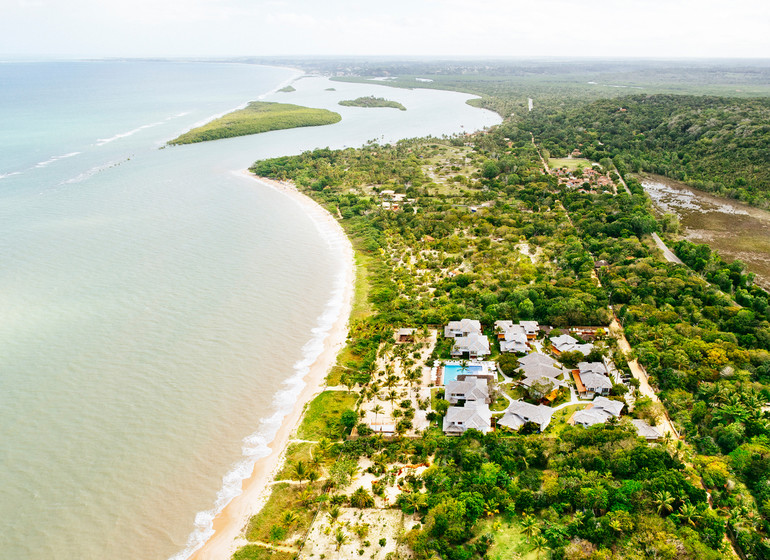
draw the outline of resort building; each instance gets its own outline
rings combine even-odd
[[[520,321],[519,324],[524,330],[526,335],[529,340],[534,340],[539,332],[539,325],[537,321]]]
[[[592,399],[596,395],[609,395],[612,388],[612,381],[606,375],[590,372],[583,374],[576,370],[573,373],[573,378],[576,384],[580,398],[587,399]]]
[[[453,406],[449,407],[443,421],[443,432],[449,435],[460,435],[469,429],[475,429],[484,433],[491,432],[491,412],[488,405],[475,402],[466,402],[463,407],[457,406]]]
[[[588,427],[597,424],[604,423],[611,418],[618,418],[625,405],[622,402],[608,399],[604,397],[597,397],[587,408],[576,412],[573,416],[573,420],[574,424]]]
[[[465,318],[459,321],[450,321],[444,330],[444,337],[451,338],[466,337],[472,334],[482,335],[482,329],[479,321]]]
[[[662,438],[661,432],[656,428],[652,426],[646,421],[642,419],[634,419],[630,421],[636,427],[638,435],[641,437],[643,437],[649,441],[654,441]]]
[[[606,367],[604,363],[600,362],[579,362],[577,365],[578,372],[582,375],[581,376],[589,373],[593,373],[602,375],[607,376],[609,375]]]
[[[531,365],[539,364],[540,365],[545,365],[555,367],[561,367],[558,361],[547,355],[539,352],[534,352],[518,359],[521,368]]]
[[[488,404],[491,402],[489,394],[489,390],[486,378],[476,377],[468,374],[463,381],[457,380],[447,383],[445,387],[445,399],[451,404],[456,404],[460,401],[471,402],[476,402]]]
[[[552,337],[550,338],[552,345],[552,350],[557,356],[564,352],[578,351],[582,353],[586,356],[593,350],[593,345],[589,343],[581,344],[574,338],[566,333],[557,337]]]
[[[525,353],[529,350],[528,343],[528,338],[524,327],[515,324],[511,321],[495,321],[495,329],[499,342],[501,352],[510,352]]]
[[[415,339],[414,332],[415,334],[415,328],[402,328],[397,331],[395,335],[395,339],[396,343],[413,343]]]
[[[454,345],[450,353],[452,356],[459,357],[467,354],[469,358],[475,358],[488,355],[490,354],[490,346],[488,338],[484,335],[479,333],[471,333],[466,336],[462,336],[455,338]]]
[[[506,410],[505,415],[496,423],[500,426],[504,426],[517,431],[527,422],[532,422],[538,425],[541,432],[549,425],[553,413],[553,409],[547,406],[541,405],[533,405],[520,400],[512,402]]]

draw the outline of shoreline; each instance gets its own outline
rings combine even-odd
[[[344,259],[346,263],[342,302],[339,313],[323,341],[323,350],[309,367],[309,371],[302,379],[305,385],[290,411],[284,418],[272,441],[268,445],[271,451],[269,455],[256,460],[251,475],[242,481],[242,492],[228,503],[213,519],[213,534],[196,550],[187,557],[191,560],[229,560],[238,548],[249,543],[243,537],[243,531],[250,518],[261,510],[269,498],[271,485],[284,463],[286,449],[301,421],[307,404],[323,390],[327,374],[336,362],[337,356],[346,343],[353,298],[355,275],[355,265],[353,249],[349,239],[337,220],[326,210],[291,184],[260,177],[244,170],[243,174],[256,182],[280,192],[296,201],[311,217],[319,227],[325,226],[339,234],[345,254]]]

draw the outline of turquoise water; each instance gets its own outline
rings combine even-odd
[[[322,232],[294,201],[249,179],[241,171],[256,159],[319,147],[356,146],[375,137],[382,139],[470,130],[498,122],[497,116],[464,105],[466,96],[444,92],[387,90],[387,96],[408,105],[408,112],[369,111],[335,106],[339,99],[382,93],[378,85],[332,84],[321,78],[300,79],[293,94],[271,93],[299,75],[293,70],[230,64],[123,62],[0,64],[0,379],[0,559],[182,559],[204,537],[214,512],[236,494],[302,386],[301,377],[338,308],[341,256],[337,239]],[[336,108],[344,121],[328,127],[290,130],[196,145],[159,149],[166,141],[189,127],[257,98]]]
[[[443,384],[446,385],[450,382],[455,381],[459,374],[463,374],[473,375],[483,373],[483,367],[479,365],[467,365],[464,371],[460,365],[446,364],[443,368]]]

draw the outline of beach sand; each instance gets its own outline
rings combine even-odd
[[[312,365],[304,380],[306,385],[290,413],[285,417],[281,426],[270,445],[271,453],[256,462],[251,476],[243,482],[243,493],[234,498],[213,520],[214,535],[191,556],[191,560],[229,560],[236,549],[248,543],[243,537],[243,530],[251,517],[263,507],[270,495],[270,484],[282,466],[287,445],[300,422],[305,406],[323,389],[326,375],[336,362],[336,358],[346,341],[354,287],[354,256],[352,247],[341,226],[331,214],[311,199],[298,191],[292,184],[259,177],[246,173],[256,181],[281,192],[297,201],[314,220],[332,226],[344,240],[345,260],[348,264],[342,309],[324,341],[323,351]]]

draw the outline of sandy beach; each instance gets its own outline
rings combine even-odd
[[[228,504],[213,520],[214,535],[191,556],[191,560],[229,560],[236,549],[248,543],[242,536],[243,530],[250,518],[264,506],[270,494],[270,484],[282,466],[287,445],[301,420],[305,406],[323,389],[326,375],[336,362],[337,353],[345,346],[348,329],[348,322],[351,310],[355,276],[353,249],[342,228],[333,216],[310,198],[301,193],[294,185],[255,176],[245,171],[247,175],[263,186],[270,187],[294,199],[321,227],[337,233],[343,242],[347,267],[342,309],[324,340],[323,350],[304,378],[305,387],[270,444],[271,453],[256,462],[251,476],[243,482],[243,491]]]

